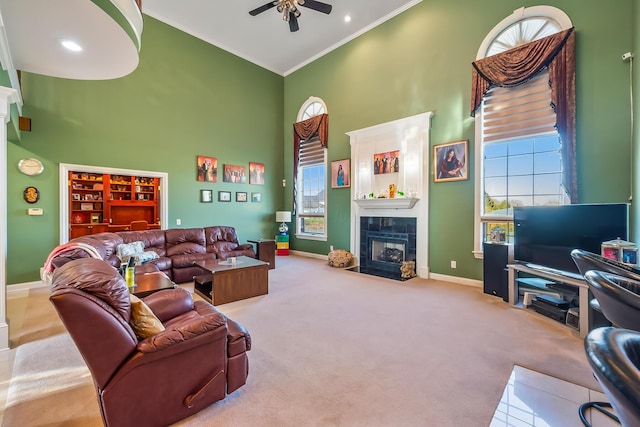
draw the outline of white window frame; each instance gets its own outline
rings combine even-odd
[[[296,181],[298,186],[296,193],[298,200],[296,200],[296,230],[295,234],[297,238],[308,240],[327,241],[328,237],[328,225],[327,182],[328,184],[327,150],[324,148],[324,157],[323,159],[325,171],[324,182],[324,211],[323,215],[301,215],[301,209],[302,203],[300,199],[303,195],[302,187],[303,185],[303,168],[299,167]],[[302,121],[319,114],[324,114],[328,112],[325,102],[319,97],[311,96],[304,102],[299,110],[297,117],[297,121]],[[302,221],[304,217],[323,217],[324,223],[324,234],[315,234],[303,233],[301,230]],[[320,104],[321,108],[315,109],[311,112],[307,111],[315,104]]]
[[[497,24],[487,35],[481,44],[476,55],[476,60],[486,57],[490,47],[495,40],[509,27],[521,21],[532,18],[539,17],[549,18],[557,23],[561,31],[571,28],[573,25],[570,19],[566,13],[559,9],[551,6],[535,6],[527,8],[523,7],[516,10],[510,15]],[[475,181],[474,220],[474,248],[473,253],[476,258],[483,258],[483,225],[481,219],[482,207],[484,202],[483,169],[483,160],[482,113],[480,107],[475,115]],[[505,222],[512,222],[512,217],[504,217]],[[497,217],[495,222],[500,222]]]

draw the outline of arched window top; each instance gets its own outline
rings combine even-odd
[[[536,6],[528,8],[520,8],[504,19],[490,31],[482,43],[477,53],[476,59],[481,59],[548,36],[572,27],[571,19],[561,10],[550,6]]]
[[[297,121],[302,121],[310,118],[317,115],[327,113],[326,105],[322,99],[318,97],[312,96],[303,103],[300,109],[297,117]]]

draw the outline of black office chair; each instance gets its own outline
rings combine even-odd
[[[640,270],[612,259],[606,258],[598,254],[579,249],[574,249],[570,254],[583,277],[588,270],[596,270],[616,274],[616,275],[640,281]],[[603,314],[597,315],[593,313],[602,313],[599,302],[596,298],[591,298],[589,305],[594,312],[590,313],[590,329],[600,326],[610,326],[610,320],[606,323],[602,318]],[[590,289],[592,295],[593,293]]]
[[[605,317],[614,325],[623,328],[640,331],[640,280],[636,280],[629,277],[625,277],[607,272],[594,270],[586,271],[585,278],[591,291],[599,303],[600,308]]]
[[[640,281],[640,270],[615,260],[610,259],[594,253],[579,249],[575,249],[570,253],[573,259],[580,272],[583,277],[588,270],[595,270],[607,272]]]
[[[633,273],[625,277],[613,273],[595,270],[589,270],[584,275],[590,289],[598,303],[603,314],[614,326],[640,332],[640,280],[633,279]],[[613,406],[617,410],[615,406],[602,402],[588,402],[581,405],[579,409],[580,418],[585,426],[591,425],[586,421],[586,411],[590,408],[594,408],[613,419],[618,419],[604,408]],[[604,328],[597,328],[592,331],[596,331]],[[597,373],[593,373],[598,377]]]
[[[616,412],[619,420],[623,427],[635,427],[640,426],[640,333],[632,330],[610,327],[602,327],[590,331],[584,342],[587,357],[595,375]]]

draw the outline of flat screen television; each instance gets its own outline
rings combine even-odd
[[[573,249],[581,249],[600,254],[602,242],[619,238],[629,240],[629,205],[625,203],[619,204],[581,204],[553,206],[514,207],[513,215],[514,223],[514,257],[517,262],[535,264],[579,274],[579,272],[570,254]]]

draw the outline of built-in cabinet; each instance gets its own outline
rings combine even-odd
[[[130,223],[135,220],[145,220],[154,228],[159,227],[160,220],[159,203],[159,179],[155,177],[101,173],[69,171],[69,220],[70,238],[107,231],[118,231],[127,230]]]

